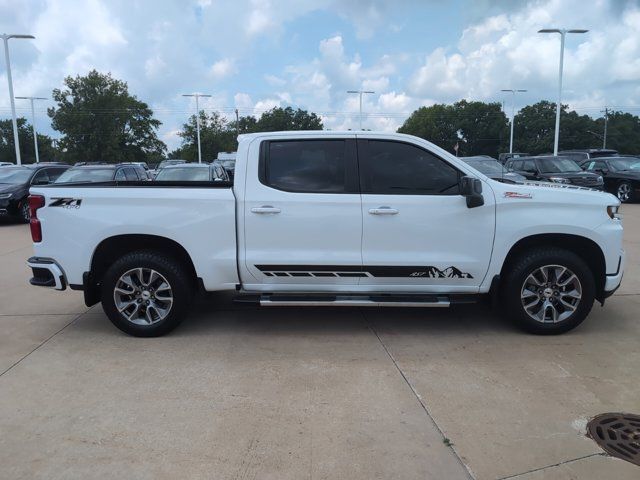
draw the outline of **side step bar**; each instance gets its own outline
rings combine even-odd
[[[449,307],[451,303],[449,299],[445,296],[432,296],[402,295],[398,296],[388,295],[337,295],[333,296],[285,295],[268,294],[260,296],[258,301],[261,306],[330,306],[375,307]]]

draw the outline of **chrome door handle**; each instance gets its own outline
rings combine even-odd
[[[251,212],[259,214],[277,214],[281,212],[281,209],[268,205],[264,205],[260,207],[255,207],[251,209]]]
[[[369,209],[369,213],[375,215],[395,215],[399,213],[399,210],[386,206],[381,206],[381,207]]]

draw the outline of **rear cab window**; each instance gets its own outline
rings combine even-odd
[[[272,188],[288,192],[340,194],[358,192],[356,171],[355,139],[304,139],[300,140],[270,140],[262,142],[259,169],[259,179],[261,183]]]

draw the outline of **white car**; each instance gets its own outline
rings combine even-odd
[[[169,332],[184,319],[195,291],[235,291],[239,298],[266,306],[384,306],[439,307],[472,302],[489,294],[519,326],[533,333],[554,334],[572,329],[586,318],[595,299],[601,303],[619,287],[624,270],[623,229],[618,210],[620,202],[615,196],[586,188],[544,184],[510,185],[494,181],[437,146],[413,136],[386,133],[314,131],[262,133],[239,136],[235,182],[213,182],[195,185],[186,182],[137,184],[32,186],[30,199],[35,256],[29,259],[34,285],[83,290],[87,306],[101,301],[110,320],[120,329],[135,336],[156,336]]]

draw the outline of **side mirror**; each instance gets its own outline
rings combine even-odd
[[[42,179],[38,179],[40,180],[36,180],[32,181],[32,185],[38,186],[39,185],[47,185],[51,182],[50,181]]]
[[[466,198],[467,208],[474,208],[484,205],[484,199],[482,193],[482,182],[477,178],[470,176],[463,176],[460,181],[460,194]]]

